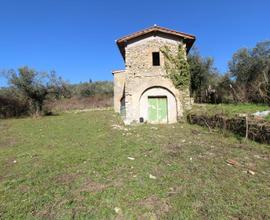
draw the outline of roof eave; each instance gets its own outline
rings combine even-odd
[[[119,43],[121,42],[116,41],[117,45],[122,56],[125,61],[125,48],[127,43],[125,42]]]

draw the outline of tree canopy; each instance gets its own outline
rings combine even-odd
[[[255,47],[250,49],[246,48],[241,48],[235,53],[234,53],[232,58],[228,65],[230,77],[234,80],[235,84],[235,88],[238,90],[242,90],[243,96],[241,97],[242,101],[249,102],[262,103],[266,103],[270,104],[270,41],[266,41],[258,43]]]
[[[40,115],[43,109],[44,101],[49,98],[57,98],[64,94],[65,88],[65,82],[61,78],[56,76],[55,72],[53,70],[50,74],[45,72],[39,72],[33,69],[27,67],[19,68],[17,72],[14,70],[9,70],[6,75],[11,86],[11,87],[28,101],[30,107],[31,113],[36,115]]]

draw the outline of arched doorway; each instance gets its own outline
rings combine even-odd
[[[151,87],[144,91],[140,98],[139,104],[140,108],[140,118],[149,123],[175,123],[177,120],[177,107],[176,100],[174,95],[171,91],[166,88],[162,87]]]

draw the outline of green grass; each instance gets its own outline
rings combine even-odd
[[[223,114],[229,116],[234,116],[238,114],[252,114],[258,111],[261,111],[270,110],[270,107],[266,105],[245,104],[244,104],[195,104],[192,109],[191,112],[195,113],[211,115],[218,114]]]
[[[270,150],[268,146],[241,140],[229,135],[225,136],[219,133],[210,133],[205,129],[198,126],[190,125],[184,123],[172,125],[144,125],[129,127],[125,127],[121,124],[121,120],[111,111],[93,111],[81,113],[67,113],[39,119],[24,118],[24,119],[0,120],[0,219],[99,219],[118,218],[123,219],[140,218],[215,219],[270,219]],[[229,166],[225,161],[229,159],[235,160],[240,164],[236,166]],[[246,174],[247,169],[254,171],[255,175]],[[157,179],[149,179],[150,173]],[[116,207],[120,209],[118,213],[114,212]],[[131,156],[136,160],[128,160]]]

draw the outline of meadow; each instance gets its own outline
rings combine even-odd
[[[190,125],[184,122],[171,125],[151,125],[123,126],[121,118],[110,110],[94,110],[92,111],[77,111],[39,118],[6,119],[0,121],[0,219],[134,219],[155,219],[166,218],[189,219],[270,219],[270,147],[237,137],[232,134],[213,131],[194,125]]]

